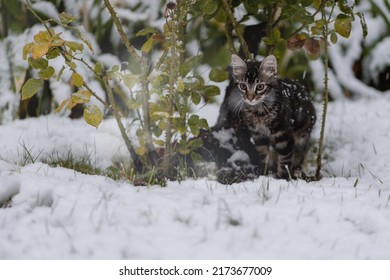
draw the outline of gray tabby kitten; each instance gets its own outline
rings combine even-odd
[[[275,166],[276,177],[285,179],[294,178],[306,178],[301,169],[308,146],[310,135],[316,120],[315,109],[305,88],[292,80],[277,77],[277,59],[272,55],[266,57],[261,63],[256,61],[244,61],[238,56],[233,54],[231,58],[231,72],[230,83],[226,91],[226,95],[220,110],[220,114],[217,122],[216,129],[234,129],[234,137],[240,138],[243,134],[247,139],[240,139],[241,143],[251,143],[253,147],[239,147],[249,155],[251,163],[255,165],[255,173],[261,175],[267,173],[266,169],[272,166],[270,153],[270,149],[276,151],[277,156]]]

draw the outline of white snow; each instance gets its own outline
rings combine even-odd
[[[320,182],[287,181],[261,177],[256,180],[227,186],[207,178],[168,183],[167,187],[136,187],[124,181],[114,181],[102,176],[87,175],[59,167],[55,168],[39,162],[22,166],[24,145],[35,157],[56,151],[64,153],[71,151],[75,156],[92,152],[92,162],[103,169],[119,156],[126,157],[126,150],[113,120],[105,120],[97,130],[82,121],[50,116],[13,122],[0,127],[0,204],[12,206],[0,209],[0,259],[240,259],[390,259],[390,122],[390,96],[385,95],[380,98],[331,103],[329,110],[326,138],[325,176]]]

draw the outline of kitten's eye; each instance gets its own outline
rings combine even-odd
[[[246,83],[239,83],[238,86],[240,90],[245,91],[247,90],[247,86]]]
[[[262,92],[260,91],[263,91],[265,89],[265,85],[263,84],[258,84],[256,87],[256,91]]]

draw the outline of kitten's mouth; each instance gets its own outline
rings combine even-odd
[[[243,99],[244,102],[249,105],[252,106],[258,105],[261,101],[260,99],[255,99],[251,100],[251,101],[247,99]]]

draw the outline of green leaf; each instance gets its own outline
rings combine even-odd
[[[111,71],[115,72],[119,72],[120,70],[120,65],[113,65],[111,69]]]
[[[80,43],[72,41],[66,41],[65,44],[67,46],[72,50],[76,52],[77,51],[83,51],[84,47],[84,45]]]
[[[57,78],[57,80],[58,82],[61,77],[66,67],[64,64],[58,73]]]
[[[178,92],[183,92],[185,88],[185,86],[182,79],[180,78],[178,78],[177,83],[177,87],[176,87]]]
[[[336,44],[338,40],[338,37],[336,33],[334,32],[333,31],[330,35],[330,41],[334,44]]]
[[[312,4],[313,2],[313,0],[301,0],[301,5],[304,7],[306,7]]]
[[[192,115],[188,120],[188,125],[192,134],[196,137],[198,136],[200,132],[199,121],[199,116],[197,115]]]
[[[200,103],[201,99],[201,95],[196,92],[192,92],[191,97],[192,102],[196,105],[198,105]]]
[[[57,48],[53,48],[50,50],[49,51],[46,55],[46,58],[50,60],[51,59],[53,59],[59,56],[60,54],[60,49],[56,47]]]
[[[228,72],[224,70],[214,69],[212,69],[209,74],[209,77],[211,81],[218,82],[222,82],[228,79]]]
[[[151,36],[143,45],[141,48],[141,51],[145,53],[149,53],[149,52],[153,46],[155,42],[154,38]]]
[[[191,139],[188,144],[191,148],[199,148],[203,147],[203,142],[201,138],[193,138],[195,139]]]
[[[160,32],[155,28],[151,27],[147,27],[141,30],[136,33],[136,36],[145,36],[149,34],[153,34],[158,33]]]
[[[99,75],[103,73],[103,67],[101,63],[99,62],[97,62],[94,66],[94,70],[98,75],[99,73]]]
[[[201,128],[208,129],[209,127],[207,120],[203,118],[202,117],[199,121],[199,127]]]
[[[101,110],[96,105],[92,105],[87,107],[84,109],[84,118],[88,124],[97,128],[102,121],[103,119],[103,114]]]
[[[30,57],[28,59],[28,63],[32,68],[37,69],[46,69],[48,66],[48,60],[44,58],[32,59],[34,58]]]
[[[363,38],[365,38],[366,37],[368,33],[368,29],[365,19],[364,14],[360,12],[356,13],[356,14],[360,19],[361,29],[362,27]]]
[[[76,17],[73,16],[64,12],[63,12],[59,14],[59,17],[62,24],[66,25],[75,21],[76,21]]]
[[[204,160],[203,156],[198,153],[194,152],[191,152],[190,156],[191,156],[192,161],[196,163],[204,161]]]
[[[342,37],[349,38],[351,32],[352,26],[352,18],[347,15],[343,14],[339,14],[336,18],[334,25],[335,30],[338,34],[342,36]]]
[[[40,70],[38,74],[41,79],[47,80],[51,78],[55,73],[55,69],[51,66],[48,67],[48,68]]]
[[[354,183],[353,187],[356,188],[358,184],[359,180],[359,178],[357,177]]]
[[[71,68],[69,69],[73,69],[73,70],[77,68],[77,64],[74,62],[72,61],[68,62],[70,61],[66,61],[66,64]]]
[[[210,15],[216,12],[218,8],[218,0],[203,0],[199,2],[198,2],[200,6],[199,6],[201,11],[205,13]]]
[[[220,90],[219,87],[218,87],[214,85],[208,85],[210,86],[205,86],[204,90],[204,94],[208,97],[212,97],[220,94]]]
[[[71,78],[72,83],[76,86],[78,87],[82,87],[84,82],[83,78],[80,74],[76,73],[73,73],[72,77]]]
[[[36,79],[30,78],[30,79],[26,81],[22,88],[22,100],[25,100],[34,96],[43,85],[43,80],[41,79]]]
[[[137,75],[129,74],[124,74],[123,76],[122,74],[123,81],[127,88],[132,89],[135,85],[137,81],[138,76]]]
[[[346,14],[353,14],[353,12],[352,8],[347,5],[345,0],[338,0],[338,5],[340,9],[340,11]]]

